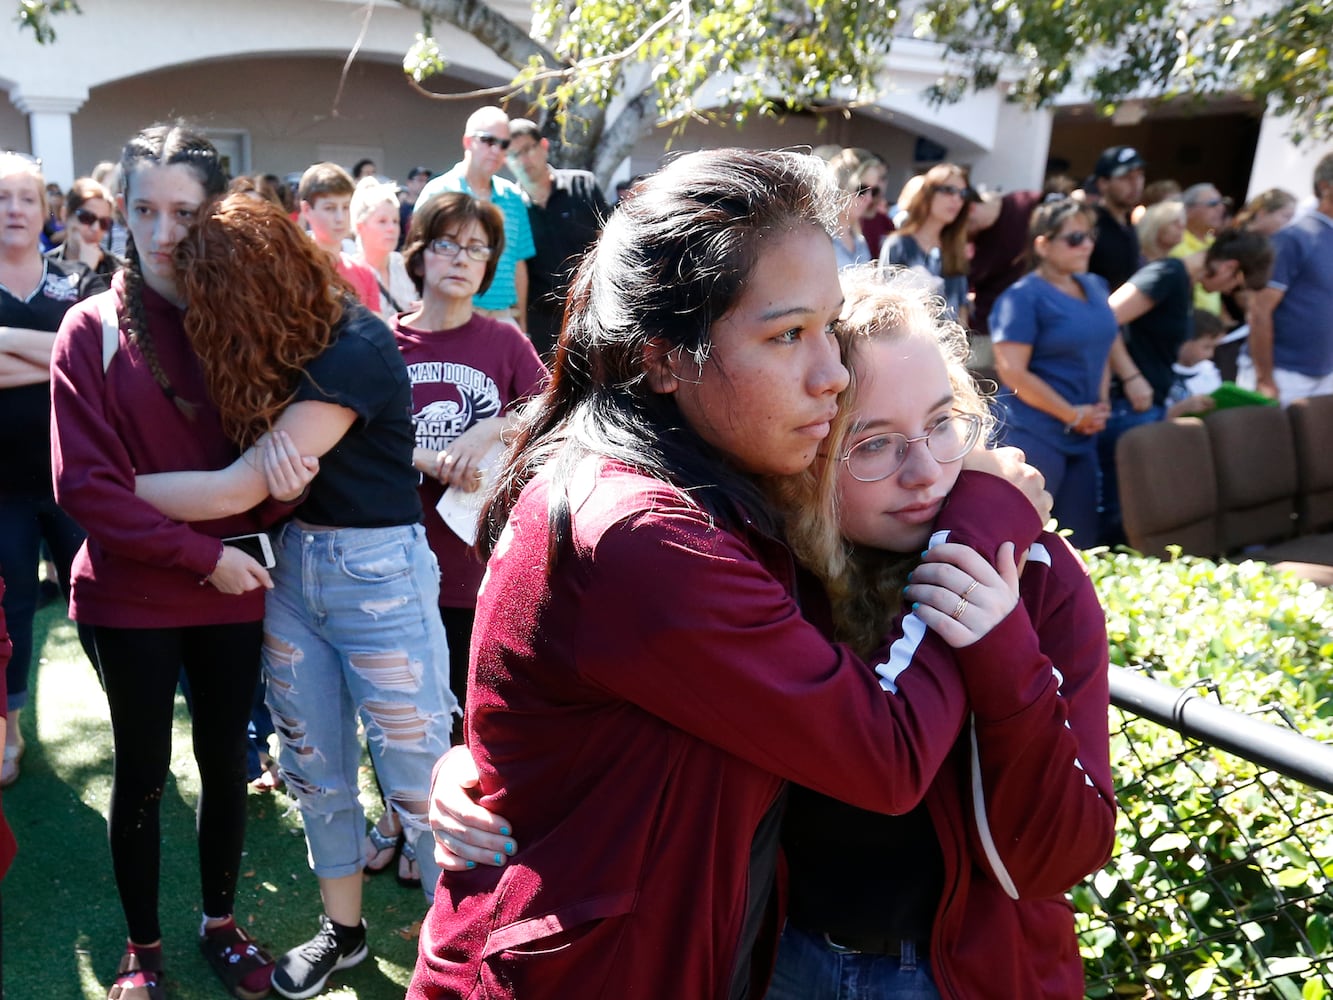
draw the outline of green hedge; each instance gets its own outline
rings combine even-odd
[[[1106,868],[1073,891],[1091,996],[1273,997],[1315,1000],[1333,995],[1332,899],[1327,888],[1333,873],[1333,798],[1215,750],[1184,741],[1174,732],[1113,708],[1111,757],[1120,801],[1116,855]],[[1112,663],[1138,669],[1175,688],[1209,688],[1225,706],[1297,729],[1318,741],[1333,741],[1333,593],[1259,563],[1219,564],[1186,556],[1163,562],[1123,551],[1092,550],[1084,556],[1106,610]]]

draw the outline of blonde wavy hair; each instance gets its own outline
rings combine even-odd
[[[851,380],[839,400],[839,411],[818,458],[808,471],[768,482],[769,493],[785,515],[787,537],[796,558],[822,581],[832,602],[836,637],[867,656],[881,644],[887,625],[898,612],[906,576],[919,561],[919,553],[897,553],[849,543],[841,536],[837,481],[856,409],[867,342],[896,342],[915,336],[928,339],[939,347],[955,395],[955,409],[982,417],[985,442],[995,429],[992,410],[967,369],[968,347],[965,330],[947,318],[945,301],[930,294],[909,277],[879,278],[873,266],[846,270],[840,275],[846,300],[838,324],[838,337]]]

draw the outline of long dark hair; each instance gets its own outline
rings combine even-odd
[[[136,134],[125,145],[120,159],[121,190],[128,203],[130,182],[135,171],[144,166],[185,165],[194,171],[208,199],[220,197],[227,190],[228,178],[217,150],[208,140],[181,123],[153,125]],[[125,276],[125,306],[128,317],[127,337],[137,346],[161,390],[187,418],[194,418],[195,404],[179,397],[157,358],[143,305],[142,291],[144,282],[138,253],[131,236],[127,244]]]
[[[773,529],[776,520],[754,480],[696,434],[681,416],[673,394],[654,393],[646,378],[647,357],[655,351],[681,351],[700,365],[708,363],[711,326],[734,307],[768,238],[809,226],[835,231],[839,201],[820,161],[797,153],[727,149],[685,154],[637,185],[633,197],[620,205],[575,274],[549,386],[525,412],[483,514],[482,552],[489,555],[522,489],[539,468],[550,465],[550,566],[568,536],[570,524],[569,487],[575,470],[587,455],[601,455],[673,485],[718,522],[736,525],[739,505],[762,527]]]

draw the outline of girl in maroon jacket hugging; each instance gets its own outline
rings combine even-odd
[[[846,301],[839,332],[853,380],[825,449],[813,472],[784,481],[780,494],[794,551],[823,583],[832,601],[834,634],[865,656],[875,651],[887,630],[908,637],[922,622],[954,648],[920,647],[919,656],[987,657],[992,670],[1018,677],[1036,663],[1042,693],[1019,712],[1001,718],[977,703],[952,751],[944,760],[920,805],[903,816],[876,815],[800,787],[792,788],[782,835],[790,879],[787,920],[769,1000],[842,1000],[852,980],[874,998],[972,997],[1082,998],[1085,984],[1066,890],[1105,862],[1113,845],[1115,803],[1109,763],[1107,649],[1103,611],[1081,561],[1062,538],[1046,532],[1024,553],[1019,611],[978,642],[971,599],[979,592],[963,589],[944,615],[929,597],[940,584],[956,592],[958,568],[921,561],[920,553],[951,538],[936,518],[959,478],[959,457],[982,438],[992,419],[966,368],[967,342],[962,329],[940,318],[929,300],[905,283],[843,273]]]
[[[112,864],[130,938],[109,991],[112,1000],[157,1000],[165,995],[158,905],[160,804],[170,759],[174,695],[183,668],[193,692],[192,730],[201,788],[197,811],[202,904],[201,949],[234,997],[267,996],[274,962],[232,918],[246,819],[246,728],[258,674],[265,588],[273,586],[267,570],[248,553],[221,540],[260,531],[264,523],[253,511],[192,524],[166,516],[135,494],[136,474],[225,466],[239,454],[208,397],[203,372],[186,336],[173,252],[201,210],[227,186],[220,156],[207,140],[180,126],[149,127],[128,142],[121,158],[124,189],[117,204],[128,221],[132,241],[125,270],[116,276],[112,289],[70,309],[61,327],[52,361],[53,467],[57,500],[89,533],[74,562],[70,616],[91,628],[110,709],[114,751],[114,778],[108,820]]]
[[[762,482],[806,470],[827,436],[848,378],[833,331],[843,302],[830,238],[838,208],[817,161],[796,154],[721,150],[685,155],[645,181],[613,217],[577,274],[550,386],[524,415],[482,519],[490,562],[478,599],[465,732],[479,772],[480,806],[509,818],[525,844],[499,868],[465,857],[444,875],[423,930],[411,998],[625,996],[749,997],[762,995],[780,926],[776,894],[778,835],[788,780],[877,812],[905,813],[919,804],[962,732],[968,709],[991,721],[1049,708],[1056,687],[1049,664],[1035,648],[996,667],[996,642],[1012,646],[1028,631],[1014,556],[1038,539],[1041,519],[1017,491],[995,476],[964,474],[936,524],[951,537],[927,556],[938,577],[917,602],[947,618],[967,593],[968,651],[951,657],[941,636],[924,628],[864,661],[801,616],[794,564]],[[514,841],[501,834],[490,860],[513,850]]]
[[[966,370],[967,344],[960,327],[942,320],[922,293],[901,280],[885,285],[866,272],[845,272],[840,336],[853,381],[813,470],[773,482],[773,495],[788,514],[787,535],[797,556],[816,573],[832,600],[832,633],[869,657],[889,633],[906,646],[925,624],[957,650],[923,642],[912,651],[917,668],[933,657],[987,656],[995,669],[1021,676],[1028,662],[1045,662],[1051,682],[1032,704],[1006,719],[975,711],[917,808],[897,817],[862,810],[800,786],[792,787],[781,836],[789,873],[787,917],[769,1000],[1006,996],[1072,998],[1083,996],[1083,974],[1064,891],[1104,862],[1113,844],[1114,802],[1108,762],[1106,648],[1103,613],[1080,562],[1061,538],[1044,533],[1027,551],[1019,588],[1022,609],[979,643],[971,591],[953,566],[921,561],[921,549],[943,552],[949,532],[935,530],[944,503],[958,481],[962,458],[985,437],[993,418]],[[492,859],[466,845],[486,846],[484,831],[508,823],[504,818],[479,819],[469,801],[442,781],[436,790],[447,800],[446,867]]]

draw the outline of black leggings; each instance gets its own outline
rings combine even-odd
[[[210,917],[232,914],[246,820],[246,728],[260,664],[262,622],[155,629],[94,628],[98,660],[110,708],[115,752],[114,777],[108,820],[109,841],[114,873],[131,940],[142,945],[159,940],[160,804],[170,763],[174,697],[182,666],[193,694],[192,737],[201,782],[197,819],[203,912]]]

